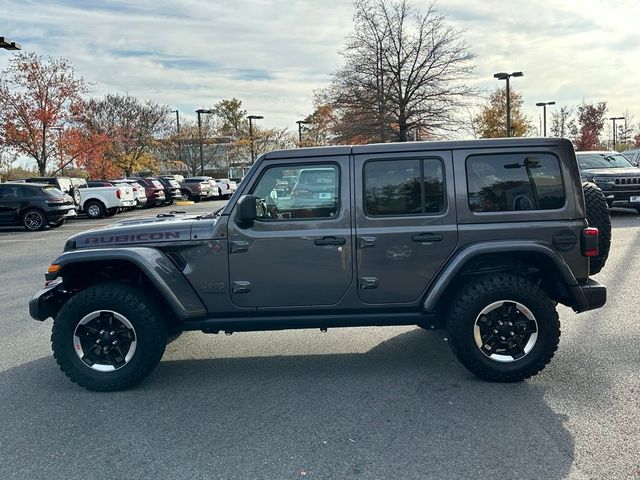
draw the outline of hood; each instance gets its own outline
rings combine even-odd
[[[65,251],[73,249],[106,246],[174,242],[191,240],[191,232],[193,223],[199,221],[195,215],[160,215],[156,217],[147,217],[123,220],[104,227],[88,230],[75,235],[69,238],[65,247]],[[207,218],[208,222],[216,222],[215,218]]]
[[[592,177],[636,177],[640,176],[640,168],[632,167],[620,167],[618,168],[602,168],[586,169],[582,169],[581,172],[583,176]]]

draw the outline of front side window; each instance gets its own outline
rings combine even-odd
[[[251,192],[257,198],[258,220],[317,219],[331,219],[337,216],[340,204],[339,199],[339,169],[337,165],[328,163],[324,164],[320,163],[301,166],[284,165],[267,168]]]
[[[468,157],[466,167],[469,205],[472,212],[493,212],[558,209],[565,205],[565,195],[559,162],[555,155],[542,154],[501,154],[477,155]]]
[[[439,213],[443,212],[445,207],[443,166],[440,159],[391,160],[370,161],[365,164],[364,171],[365,209],[366,213],[371,216],[400,215],[419,215]]]

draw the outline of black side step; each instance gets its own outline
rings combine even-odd
[[[223,331],[235,332],[240,331],[258,331],[292,329],[306,329],[366,326],[387,326],[429,324],[435,321],[435,315],[419,312],[391,312],[387,313],[329,314],[301,315],[263,315],[235,317],[212,318],[196,321],[184,322],[184,331],[195,331],[199,330],[212,333]]]

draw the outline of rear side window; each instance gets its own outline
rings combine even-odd
[[[467,158],[466,167],[469,207],[474,212],[494,212],[559,209],[565,205],[565,193],[558,158],[550,154],[540,153],[538,154],[503,154],[475,155]]]
[[[414,159],[410,160],[393,160],[369,161],[364,166],[365,212],[371,216],[400,215],[416,215],[435,214],[443,212],[445,208],[444,177],[443,166],[440,159]]]
[[[48,186],[44,186],[46,187],[42,187],[42,190],[46,196],[51,197],[63,197],[63,192],[57,188],[52,186],[50,187]]]

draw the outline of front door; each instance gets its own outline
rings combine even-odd
[[[439,270],[455,249],[457,241],[457,232],[453,168],[451,151],[392,154],[357,154],[355,163],[356,181],[356,230],[358,291],[361,300],[368,304],[412,303],[418,301]]]
[[[288,160],[265,161],[255,175],[256,179],[245,193],[257,197],[257,220],[249,225],[239,224],[233,210],[228,224],[230,287],[233,304],[242,307],[293,307],[336,304],[344,296],[352,281],[352,260],[353,244],[349,192],[350,177],[348,155],[312,159]]]

